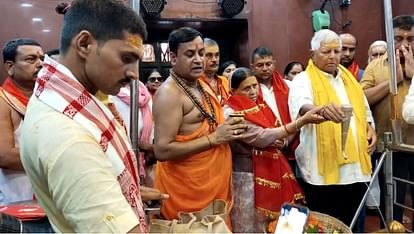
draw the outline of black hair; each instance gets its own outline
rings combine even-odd
[[[44,54],[47,54],[49,57],[53,55],[59,55],[60,53],[59,49],[53,49],[48,51]]]
[[[288,74],[292,69],[295,65],[300,65],[302,68],[302,70],[306,70],[304,69],[304,65],[302,63],[295,61],[288,63],[284,70],[284,76],[287,76]]]
[[[192,28],[188,27],[182,27],[171,32],[168,39],[169,47],[170,51],[176,54],[177,54],[177,51],[180,44],[183,43],[189,42],[193,40],[197,37],[200,36],[202,39],[202,34],[198,31]]]
[[[17,38],[12,40],[11,40],[6,43],[3,48],[3,60],[4,64],[6,61],[13,61],[14,63],[16,56],[18,47],[21,46],[27,45],[36,46],[41,46],[38,42],[30,38]]]
[[[393,28],[399,28],[403,30],[409,31],[414,25],[414,16],[410,15],[402,15],[394,17],[393,22]]]
[[[273,53],[272,52],[269,48],[265,47],[258,47],[252,52],[251,61],[253,63],[256,56],[261,57],[259,58],[269,57],[269,56],[273,57]]]
[[[164,76],[163,75],[157,68],[151,68],[153,69],[146,70],[145,75],[145,81],[149,81],[148,80],[150,76],[153,72],[158,72],[161,76],[162,80]]]
[[[222,75],[225,69],[229,66],[233,64],[234,65],[237,67],[237,63],[235,61],[229,60],[223,63],[219,66],[217,74]]]
[[[64,14],[64,20],[61,35],[61,42],[60,53],[65,54],[69,48],[72,40],[77,34],[83,30],[89,31],[92,35],[100,44],[112,39],[123,39],[126,32],[133,34],[139,34],[145,40],[147,36],[146,26],[142,18],[120,0],[74,0],[70,6],[64,3],[59,4],[56,8],[57,13]]]
[[[241,68],[237,68],[232,74],[231,79],[231,88],[233,89],[237,89],[243,81],[249,77],[254,76],[254,75],[253,71],[248,68],[244,67],[239,67]]]

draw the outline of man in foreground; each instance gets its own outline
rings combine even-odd
[[[35,87],[35,92],[30,100],[22,130],[21,149],[22,162],[31,181],[37,199],[46,212],[55,232],[147,232],[141,198],[136,159],[124,128],[107,107],[94,96],[99,91],[105,94],[116,95],[122,87],[128,85],[132,79],[138,79],[138,62],[142,53],[142,41],[146,38],[147,34],[144,22],[138,15],[120,1],[112,0],[75,0],[65,15],[62,29],[59,62],[46,57]]]

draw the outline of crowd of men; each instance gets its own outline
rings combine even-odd
[[[147,107],[152,105],[152,110],[144,109],[153,117],[141,117],[144,123],[152,122],[146,130],[145,149],[158,160],[154,172],[143,174],[145,161],[134,155],[122,116],[104,100],[111,100],[107,95],[122,98],[131,96],[128,89],[123,97],[121,89],[138,78],[138,63],[142,55],[143,42],[147,36],[146,26],[141,18],[129,8],[114,0],[75,0],[64,17],[59,58],[45,57],[41,45],[34,40],[21,38],[10,41],[3,48],[4,64],[8,75],[0,90],[0,204],[6,204],[32,199],[33,195],[45,211],[54,230],[65,232],[148,232],[143,201],[162,200],[161,217],[169,220],[177,218],[179,212],[200,211],[216,199],[225,200],[229,205],[228,216],[233,202],[232,179],[232,154],[230,143],[246,137],[248,122],[241,116],[224,118],[223,107],[231,95],[231,80],[217,74],[220,55],[218,43],[192,28],[178,28],[168,35],[172,69],[169,76],[161,85],[159,72],[151,73],[152,91],[145,93]],[[388,57],[385,53],[362,70],[354,58],[358,40],[352,34],[339,34],[326,29],[315,33],[310,43],[310,54],[306,69],[289,81],[277,72],[272,51],[265,47],[257,47],[251,54],[251,69],[257,79],[259,92],[288,136],[274,142],[288,160],[305,194],[306,205],[312,210],[328,214],[350,224],[370,180],[372,171],[371,156],[384,151],[382,137],[385,131],[391,131],[390,82]],[[393,20],[397,65],[398,98],[396,110],[406,120],[403,125],[403,143],[414,144],[414,134],[409,134],[414,128],[414,87],[410,85],[414,72],[414,16],[398,16]],[[413,180],[414,159],[406,153],[395,153],[393,161],[394,171],[398,177]],[[288,124],[294,124],[299,131],[296,120],[314,108],[319,108],[317,114],[323,121],[318,124],[309,124],[302,127],[299,132],[289,130]],[[341,145],[342,137],[341,124],[346,118],[342,107],[345,103],[353,106],[349,133],[345,146]],[[140,180],[152,173],[154,189],[140,185]],[[404,203],[406,186],[397,184],[397,201]],[[395,207],[394,219],[402,221],[403,210]],[[228,227],[232,226],[228,217]]]

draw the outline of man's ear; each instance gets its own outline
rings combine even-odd
[[[74,46],[77,54],[82,58],[86,58],[93,50],[95,44],[97,43],[90,32],[85,30],[83,30],[77,34],[73,40]]]
[[[9,60],[5,62],[4,65],[5,69],[7,72],[8,76],[12,77],[14,73],[14,62]]]
[[[172,66],[175,66],[177,62],[177,56],[174,52],[170,52],[170,62]]]
[[[313,59],[315,55],[315,51],[311,50],[310,53],[310,57]]]

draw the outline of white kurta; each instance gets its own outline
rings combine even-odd
[[[407,95],[403,104],[403,107],[402,114],[405,121],[410,124],[414,124],[414,86],[412,81]],[[413,80],[414,78],[414,77],[412,78]]]
[[[317,152],[316,129],[316,124],[308,124],[301,128],[300,137],[300,143],[295,152],[297,163],[301,173],[301,175],[306,182],[315,185],[324,185],[324,178],[319,174],[317,162]],[[307,72],[302,72],[296,76],[291,83],[290,87],[289,100],[290,113],[292,117],[292,119],[297,117],[302,106],[306,104],[313,105],[313,93],[311,84]],[[364,175],[358,162],[341,165],[339,171],[340,175],[338,184],[349,184],[359,182],[365,182],[370,180],[370,175]],[[336,92],[337,95],[342,104],[350,104],[342,79],[340,77],[340,73],[335,77],[327,73],[324,73],[326,77]],[[367,122],[373,123],[373,117],[366,99],[364,96],[367,116]],[[353,135],[356,143],[358,144],[356,137],[355,119],[352,116],[350,125],[353,131]]]
[[[269,106],[277,118],[277,119],[281,120],[279,110],[278,112],[277,102],[274,93],[273,87],[272,85],[269,89],[266,85],[262,84],[260,84],[261,89],[263,97],[263,98],[268,106]],[[289,87],[291,82],[287,80],[284,80]]]

